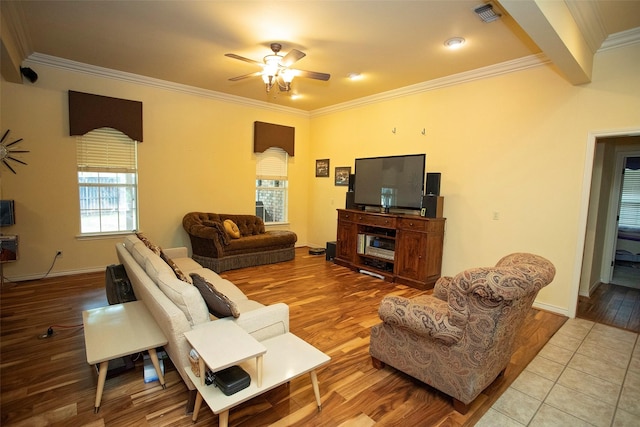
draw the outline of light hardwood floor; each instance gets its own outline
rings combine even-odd
[[[286,425],[309,426],[368,426],[372,425],[451,426],[471,426],[476,422],[533,358],[567,318],[532,308],[517,341],[517,349],[505,374],[480,395],[464,417],[454,411],[450,399],[439,392],[389,367],[379,370],[373,368],[368,354],[369,328],[378,322],[377,309],[382,296],[391,293],[413,297],[424,292],[405,286],[380,281],[325,261],[324,256],[309,256],[307,248],[297,248],[295,261],[226,272],[222,275],[235,283],[251,298],[266,304],[285,302],[290,306],[290,330],[331,356],[331,363],[317,371],[324,409],[317,413],[309,376],[304,376],[248,402],[230,412],[230,426]],[[86,362],[82,327],[82,310],[107,305],[104,287],[104,272],[5,284],[0,293],[1,320],[0,423],[4,426],[35,426],[48,425],[71,426],[193,426],[190,416],[185,414],[187,390],[170,362],[166,363],[167,390],[163,390],[157,382],[144,384],[141,361],[131,370],[107,380],[99,414],[93,414],[97,374]],[[217,425],[218,418],[203,406],[196,426]],[[37,338],[53,325],[54,335],[46,340]]]

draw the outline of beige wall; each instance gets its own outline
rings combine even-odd
[[[572,86],[549,65],[322,115],[307,116],[293,112],[275,111],[44,67],[37,69],[41,76],[36,85],[2,83],[2,128],[9,127],[25,139],[24,147],[33,150],[28,156],[29,166],[20,167],[17,177],[2,171],[2,198],[16,198],[19,224],[7,231],[21,235],[21,261],[6,267],[6,276],[36,276],[46,271],[57,249],[66,251],[53,272],[100,268],[116,260],[112,240],[76,240],[78,227],[74,140],[67,136],[66,90],[70,89],[143,101],[145,141],[140,145],[140,205],[142,230],[164,247],[188,242],[179,221],[190,210],[252,212],[254,159],[251,153],[252,122],[258,120],[296,126],[296,157],[291,161],[290,228],[297,232],[301,243],[322,247],[336,236],[336,209],[344,206],[345,187],[336,187],[333,182],[335,166],[352,166],[356,157],[416,153],[427,153],[427,171],[441,172],[447,222],[442,273],[450,276],[469,266],[494,264],[501,256],[514,251],[534,252],[550,258],[558,269],[555,281],[538,295],[538,305],[560,312],[569,312],[577,294],[585,229],[581,222],[591,182],[583,182],[592,171],[584,169],[593,153],[587,152],[589,133],[640,127],[640,44],[603,52],[596,56],[592,84]],[[314,160],[323,158],[331,159],[331,178],[314,178]]]
[[[72,90],[142,101],[144,140],[139,146],[139,194],[140,230],[161,246],[190,245],[181,225],[182,216],[189,211],[232,213],[255,213],[255,157],[253,153],[253,122],[257,120],[296,127],[296,152],[289,164],[291,206],[289,213],[290,225],[286,227],[296,231],[301,245],[307,241],[307,182],[310,174],[309,117],[294,110],[283,112],[231,102],[224,102],[207,96],[187,93],[67,71],[39,64],[34,66],[40,77],[36,84],[15,84],[1,81],[2,129],[11,128],[12,135],[25,138],[20,147],[32,151],[23,157],[29,166],[16,165],[17,176],[2,167],[2,198],[15,199],[17,224],[1,231],[6,234],[18,234],[20,241],[20,261],[4,265],[6,277],[19,279],[39,277],[48,270],[58,249],[65,254],[56,262],[52,274],[100,269],[116,260],[114,244],[123,238],[81,240],[77,238],[79,231],[79,206],[76,179],[75,137],[69,137],[67,91]]]
[[[427,153],[427,171],[442,172],[442,194],[445,198],[444,213],[447,219],[442,273],[452,275],[470,266],[492,265],[503,255],[516,251],[534,252],[549,258],[557,267],[556,280],[537,297],[539,305],[560,312],[569,312],[577,294],[583,246],[578,247],[585,234],[585,228],[579,229],[584,196],[590,185],[584,190],[585,158],[594,155],[586,152],[590,132],[640,127],[640,45],[606,51],[596,56],[592,83],[573,87],[550,66],[544,66],[312,118],[312,156],[318,158],[331,157],[332,166],[353,166],[353,158],[364,156]],[[335,207],[344,206],[344,191],[327,180],[314,179],[309,217],[316,226],[309,231],[309,240],[319,244],[335,236],[336,220],[323,222],[323,218],[335,218]],[[426,137],[419,134],[425,127]]]

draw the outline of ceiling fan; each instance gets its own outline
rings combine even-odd
[[[262,62],[257,61],[234,54],[230,53],[225,54],[225,56],[258,65],[262,67],[261,71],[235,77],[228,79],[231,81],[236,81],[251,77],[261,76],[265,84],[268,93],[276,82],[281,92],[290,92],[292,79],[297,76],[325,81],[329,80],[331,74],[289,68],[295,63],[307,55],[297,49],[293,49],[283,57],[280,53],[282,46],[278,43],[271,43],[270,47],[273,53],[264,57]]]

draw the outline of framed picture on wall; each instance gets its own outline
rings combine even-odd
[[[330,160],[328,159],[323,159],[319,160],[316,160],[316,177],[329,177]]]
[[[351,171],[351,167],[336,167],[335,170],[335,186],[348,186],[349,184],[349,176]]]

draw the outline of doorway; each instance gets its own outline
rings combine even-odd
[[[617,219],[617,236],[615,247],[613,269],[609,283],[636,289],[640,289],[640,152],[632,152],[630,153],[621,153],[623,158],[621,163],[623,168],[619,196],[619,205]]]
[[[627,134],[599,135],[592,140],[593,155],[591,167],[590,174],[591,186],[588,195],[588,201],[585,238],[581,272],[578,289],[575,316],[623,328],[640,329],[640,273],[625,267],[633,267],[625,262],[627,258],[634,259],[635,254],[632,256],[620,251],[634,252],[636,246],[628,247],[619,238],[618,220],[621,204],[630,207],[628,198],[622,199],[623,177],[622,172],[625,168],[626,157],[640,156],[640,132],[634,131]],[[635,213],[639,215],[640,205],[635,204]]]

